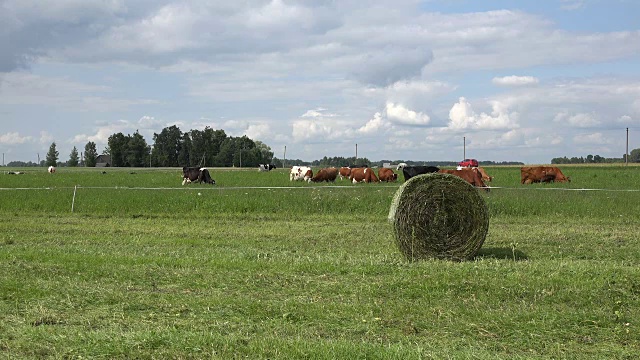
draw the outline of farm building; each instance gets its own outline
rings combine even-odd
[[[96,159],[96,167],[109,167],[113,164],[112,163],[110,155],[98,155]]]

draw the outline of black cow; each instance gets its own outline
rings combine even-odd
[[[204,182],[210,184],[214,185],[216,181],[212,179],[209,172],[207,168],[191,167],[183,167],[183,180],[182,185],[193,182],[197,181],[200,183]]]
[[[410,179],[410,178],[418,175],[437,172],[440,170],[438,167],[432,166],[406,166],[402,168],[402,171],[404,176],[405,182]]]
[[[259,171],[269,171],[276,168],[276,166],[272,164],[259,164]]]

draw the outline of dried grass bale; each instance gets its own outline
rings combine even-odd
[[[393,226],[397,245],[405,257],[412,261],[429,258],[446,259],[459,261],[473,258],[481,247],[486,237],[489,224],[489,216],[486,202],[477,189],[459,177],[448,174],[432,173],[411,178],[398,189],[392,202],[388,218]]]

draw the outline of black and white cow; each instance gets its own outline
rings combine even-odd
[[[276,168],[276,166],[272,164],[259,164],[259,170],[260,172],[269,171]]]
[[[441,170],[437,167],[433,166],[405,166],[401,168],[403,169],[402,170],[405,181],[409,180],[412,177],[423,174],[439,172],[437,171]]]
[[[216,181],[212,179],[209,172],[207,168],[191,167],[183,167],[183,180],[182,185],[185,185],[185,183],[189,183],[197,181],[197,182],[201,183],[203,182],[214,185]]]

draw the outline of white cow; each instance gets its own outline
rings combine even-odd
[[[48,172],[51,174],[55,173],[56,171],[56,167],[52,166],[49,166],[48,168]]]
[[[397,171],[398,169],[398,171],[403,169],[403,168],[408,166],[407,163],[401,162],[403,163],[399,163],[396,168]]]
[[[310,182],[312,177],[313,177],[313,173],[311,167],[303,166],[292,166],[290,172],[290,181],[299,180]]]

